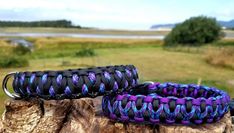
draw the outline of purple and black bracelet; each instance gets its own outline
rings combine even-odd
[[[132,65],[121,65],[117,66],[98,67],[82,69],[73,69],[61,71],[46,71],[24,72],[18,72],[7,75],[3,81],[3,88],[5,93],[9,96],[16,99],[26,99],[32,97],[37,97],[49,100],[52,99],[75,99],[85,97],[96,97],[104,94],[108,95],[112,93],[119,93],[125,91],[138,84],[138,76],[136,68]],[[15,93],[10,93],[7,88],[7,82],[10,77],[14,77],[12,85]]]
[[[170,124],[176,123],[177,124],[194,124],[209,123],[217,121],[222,118],[224,114],[228,112],[230,99],[229,95],[225,92],[212,87],[201,86],[192,84],[160,83],[148,83],[138,84],[138,76],[137,69],[132,65],[120,65],[118,66],[114,66],[98,67],[82,69],[72,69],[61,71],[43,71],[10,73],[4,78],[2,87],[5,93],[10,97],[16,99],[27,99],[36,97],[48,100],[53,99],[57,100],[64,99],[75,99],[85,97],[92,97],[103,96],[102,103],[102,107],[104,114],[111,119],[118,121],[125,122],[148,123],[151,124],[165,123]],[[12,76],[13,78],[12,86],[13,86],[14,93],[8,92],[7,83]]]
[[[105,115],[111,119],[118,121],[125,122],[147,123],[152,124],[164,123],[169,124],[177,123],[178,124],[194,124],[209,123],[217,121],[224,116],[224,114],[228,112],[228,105],[230,98],[226,92],[217,89],[204,86],[200,86],[191,84],[188,85],[172,83],[156,83],[148,84],[150,83],[145,83],[132,88],[130,92],[122,94],[104,96],[102,102],[102,108]]]

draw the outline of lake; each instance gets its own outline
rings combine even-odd
[[[103,34],[91,34],[69,33],[0,33],[0,37],[66,37],[83,38],[101,38],[118,39],[157,39],[161,40],[166,36],[162,35],[119,35]]]

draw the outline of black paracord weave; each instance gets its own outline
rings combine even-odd
[[[20,95],[20,98],[39,97],[45,99],[72,99],[84,97],[94,97],[106,94],[116,93],[126,91],[131,87],[134,87],[138,82],[138,74],[136,68],[132,65],[121,65],[117,66],[113,66],[99,67],[83,69],[72,69],[61,71],[46,71],[24,72],[14,73],[13,88],[15,93]]]

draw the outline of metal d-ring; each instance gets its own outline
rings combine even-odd
[[[16,72],[12,72],[8,74],[4,77],[2,84],[2,88],[5,94],[11,98],[16,99],[17,98],[21,98],[20,95],[16,94],[17,93],[12,93],[8,91],[7,84],[8,80],[16,74]]]
[[[144,83],[153,84],[155,83],[152,81],[146,81],[142,83],[146,84]]]

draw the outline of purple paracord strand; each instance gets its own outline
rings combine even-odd
[[[47,99],[61,99],[68,98],[70,99],[84,97],[95,97],[101,95],[126,91],[128,88],[133,87],[137,84],[138,79],[138,75],[136,69],[133,65],[128,65],[124,66],[123,65],[119,66],[112,66],[93,68],[85,69],[71,70],[59,72],[55,71],[43,72],[25,72],[19,73],[14,77],[13,86],[15,92],[20,94],[22,98],[29,97],[41,97]]]
[[[228,112],[228,104],[230,100],[229,95],[225,92],[212,87],[201,86],[190,84],[188,85],[172,83],[156,83],[148,85],[144,88],[144,94],[141,94],[141,92],[134,91],[127,94],[120,94],[113,96],[103,96],[102,106],[104,114],[110,118],[117,121],[126,122],[135,122],[155,124],[162,123],[173,124],[171,123],[184,124],[194,124],[209,123],[217,121],[222,118],[224,114]],[[134,88],[137,89],[137,86]]]

